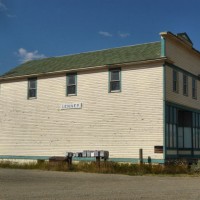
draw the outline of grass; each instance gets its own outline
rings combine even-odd
[[[56,171],[77,172],[81,172],[100,173],[115,174],[138,175],[146,175],[150,174],[155,175],[164,175],[169,174],[173,175],[182,174],[188,174],[190,175],[199,174],[198,165],[193,166],[189,168],[186,164],[177,165],[175,164],[164,165],[138,164],[123,163],[109,162],[101,162],[100,164],[95,162],[84,162],[74,163],[69,166],[66,162],[51,163],[47,161],[42,161],[35,163],[20,163],[8,161],[1,161],[0,164],[0,168],[5,168],[26,169],[30,169],[49,170]]]

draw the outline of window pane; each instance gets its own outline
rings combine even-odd
[[[165,112],[166,116],[166,123],[169,123],[169,118],[168,120],[169,116],[169,106],[166,106],[166,114]]]
[[[184,130],[184,148],[191,148],[192,146],[192,142],[191,137],[192,139],[191,134],[191,128],[189,128],[185,127]]]
[[[120,71],[119,70],[113,71],[115,70],[111,71],[111,81],[116,80],[118,80],[119,82],[120,78]]]
[[[177,92],[178,90],[178,72],[173,70],[173,91]]]
[[[166,146],[169,147],[169,139],[168,141],[169,133],[169,127],[168,129],[169,125],[167,122],[166,127]]]
[[[173,147],[173,128],[171,123],[169,126],[169,137],[170,135],[169,140],[170,145],[168,146]]]
[[[200,130],[198,130],[198,148],[200,148]]]
[[[36,97],[36,89],[29,89],[29,98]]]
[[[186,95],[188,94],[188,77],[187,76],[183,74],[183,94]]]
[[[120,82],[118,81],[114,81],[116,82],[111,82],[110,85],[111,89],[110,87],[110,91],[115,91],[120,90]]]
[[[192,123],[193,127],[195,127],[196,117],[195,118],[196,114],[194,112],[193,115],[193,125]]]
[[[195,98],[196,98],[197,94],[196,93],[196,80],[194,79],[192,79],[192,97]]]
[[[178,146],[179,148],[183,148],[183,128],[182,127],[178,127]]]
[[[75,83],[75,75],[68,75],[68,83],[66,84],[70,85],[74,85]]]
[[[36,88],[36,79],[32,80],[29,80],[29,88],[32,89]]]
[[[70,94],[76,94],[76,86],[74,85],[70,86],[68,86],[67,88],[67,92],[68,96]]]
[[[193,147],[196,148],[196,144],[197,140],[196,141],[197,136],[195,128],[193,128]]]
[[[174,142],[173,147],[176,147],[176,125],[173,125],[173,138]]]

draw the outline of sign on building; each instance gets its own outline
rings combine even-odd
[[[61,110],[72,109],[81,109],[82,107],[82,103],[65,103],[67,104],[62,104],[60,107]]]

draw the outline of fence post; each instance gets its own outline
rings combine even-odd
[[[140,164],[143,164],[143,149],[139,149],[139,160]]]

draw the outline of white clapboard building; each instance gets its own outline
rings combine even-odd
[[[138,162],[139,156],[139,149],[143,149],[143,157],[146,162],[148,158],[157,163],[162,163],[169,159],[176,158],[200,158],[200,68],[200,52],[194,48],[192,42],[186,33],[174,34],[170,32],[161,32],[159,41],[149,43],[65,56],[46,58],[27,62],[2,75],[0,79],[0,159],[22,159],[32,160],[47,159],[52,156],[64,156],[66,152],[80,152],[84,150],[108,150],[110,160],[125,162]],[[87,160],[88,158],[78,158]]]

